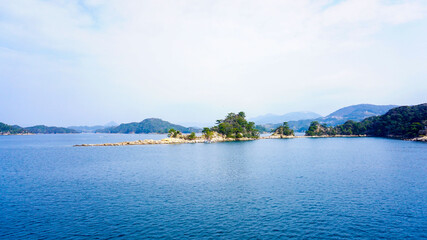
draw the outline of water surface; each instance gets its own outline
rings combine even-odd
[[[70,239],[193,238],[215,238],[230,239],[263,238],[371,239],[427,239],[427,154],[427,144],[378,138],[275,139],[242,142],[203,144],[155,145],[103,147],[71,147],[75,144],[129,141],[147,138],[160,139],[165,135],[77,134],[61,135],[0,136],[0,239],[51,239],[66,238]]]

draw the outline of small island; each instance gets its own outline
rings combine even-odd
[[[316,121],[312,121],[304,136],[295,136],[294,132],[286,121],[271,132],[271,135],[266,137],[260,137],[260,133],[254,122],[247,122],[245,112],[234,113],[230,113],[223,119],[216,121],[216,126],[209,128],[207,127],[203,128],[201,136],[197,136],[195,132],[184,134],[179,130],[172,128],[168,129],[168,138],[157,140],[150,139],[115,143],[91,144],[82,144],[74,146],[113,146],[136,145],[169,144],[196,143],[208,143],[238,141],[248,141],[262,139],[304,138],[333,137],[379,137],[396,138],[404,140],[427,142],[427,103],[413,106],[404,106],[391,109],[386,114],[367,118],[360,122],[350,120],[340,125],[334,127],[321,124]]]
[[[135,145],[169,144],[194,143],[208,143],[219,142],[242,141],[246,141],[255,140],[260,138],[259,130],[255,128],[254,122],[248,122],[245,118],[246,116],[244,112],[239,112],[238,114],[230,113],[224,119],[216,121],[216,125],[211,128],[203,128],[201,136],[196,136],[196,132],[192,132],[189,134],[183,134],[180,130],[176,130],[173,128],[169,129],[167,138],[160,140],[153,140],[149,139],[143,140],[122,142],[118,143],[89,144],[74,145],[77,146],[112,146]]]
[[[272,131],[272,135],[268,137],[264,137],[264,139],[269,138],[267,139],[281,138],[279,139],[286,138],[291,138],[295,137],[294,131],[293,130],[289,128],[288,122],[284,122],[283,125],[282,125],[278,127]]]

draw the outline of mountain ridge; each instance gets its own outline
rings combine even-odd
[[[0,135],[5,135],[26,134],[63,134],[76,133],[80,133],[80,131],[77,131],[73,129],[60,127],[50,127],[43,125],[38,125],[24,128],[17,125],[10,125],[3,123],[0,122]]]
[[[51,127],[44,125],[38,125],[34,126],[25,128],[24,129],[31,133],[36,134],[64,134],[77,133],[81,133],[81,131],[78,131],[73,129],[62,127],[57,127],[53,126]]]
[[[252,121],[259,125],[260,124],[269,124],[281,123],[291,121],[296,121],[306,119],[311,119],[315,118],[322,117],[321,115],[314,112],[308,111],[300,111],[296,112],[291,112],[281,115],[272,114],[270,113],[252,118],[249,119],[249,121]]]
[[[362,120],[365,118],[372,116],[378,115],[379,112],[382,112],[387,111],[393,108],[398,107],[397,105],[385,105],[363,104],[358,104],[356,105],[352,105],[345,107],[339,109],[326,116],[326,118],[334,118],[332,117],[338,118],[342,118],[346,117],[347,118],[364,118],[360,120]]]
[[[170,123],[159,118],[147,118],[140,122],[123,123],[118,126],[109,128],[101,129],[94,131],[97,133],[137,133],[135,134],[144,133],[167,133],[169,129],[173,129],[181,131],[183,133],[198,132],[202,129],[189,127],[189,128],[179,125]]]
[[[376,116],[384,114],[388,111],[393,108],[398,107],[398,105],[385,105],[363,104],[355,104],[357,105],[352,105],[341,108],[324,117],[294,121],[288,121],[289,127],[295,131],[300,132],[306,131],[309,127],[312,121],[317,121],[322,124],[326,124],[330,126],[334,126],[345,123],[347,120],[360,121],[369,117]],[[276,128],[283,123],[277,123],[266,126],[268,128]]]
[[[305,136],[332,136],[341,135],[364,136],[385,137],[392,138],[407,139],[415,141],[427,141],[425,137],[427,130],[427,103],[417,105],[396,107],[391,109],[384,114],[376,116],[372,116],[358,122],[351,120],[346,121],[345,123],[334,127],[323,125],[316,121],[311,122],[309,129],[306,132]]]
[[[86,133],[92,133],[96,131],[96,130],[103,129],[107,128],[112,127],[118,126],[118,124],[112,121],[104,125],[97,125],[89,126],[85,125],[79,126],[70,126],[67,128],[72,129],[79,131]]]

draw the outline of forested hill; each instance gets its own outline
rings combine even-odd
[[[6,135],[21,134],[25,134],[29,132],[27,131],[21,127],[16,125],[10,125],[0,122],[0,135]]]
[[[0,122],[0,135],[4,135],[25,134],[30,134],[28,133],[37,134],[53,134],[74,133],[78,133],[80,132],[72,129],[71,129],[59,127],[48,127],[43,125],[39,125],[31,127],[23,128],[19,126],[15,125],[11,125],[5,124]]]
[[[134,133],[138,134],[145,133],[167,133],[169,129],[173,129],[178,130],[183,133],[200,132],[201,129],[195,128],[189,128],[179,125],[173,124],[169,122],[156,118],[149,118],[140,122],[136,122],[121,124],[119,126],[102,129],[97,130],[96,133]]]
[[[404,106],[391,109],[383,115],[379,116],[375,116],[367,118],[360,122],[356,122],[350,120],[341,125],[334,127],[330,127],[320,124],[316,121],[312,122],[306,134],[310,136],[317,135],[362,135],[384,137],[388,137],[408,139],[426,135],[427,123],[427,103],[413,106]]]
[[[80,133],[80,132],[73,129],[66,128],[60,127],[50,127],[43,125],[38,125],[36,126],[24,128],[26,130],[31,133],[38,134],[63,134],[76,133]]]
[[[417,137],[422,134],[422,130],[425,130],[427,126],[427,103],[413,106],[405,106],[394,108],[390,110],[385,114],[381,116],[373,117],[365,119],[362,123],[367,126],[367,135],[386,137],[391,137],[408,138]]]

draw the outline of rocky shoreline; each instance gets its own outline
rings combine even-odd
[[[366,135],[339,135],[331,136],[327,135],[317,136],[291,136],[272,134],[274,135],[264,137],[254,138],[238,138],[240,139],[222,137],[217,135],[211,139],[207,139],[203,137],[198,137],[195,139],[191,140],[183,138],[165,138],[160,140],[144,139],[146,140],[129,141],[114,143],[88,144],[82,144],[74,145],[74,147],[84,147],[107,146],[117,146],[140,145],[147,145],[170,144],[178,144],[201,143],[209,143],[226,142],[249,141],[268,139],[283,139],[306,138],[345,138],[366,137],[370,137]],[[427,136],[420,137],[411,139],[404,139],[410,141],[414,141],[427,142]]]
[[[15,136],[30,135],[36,135],[33,133],[20,133],[12,134],[8,132],[4,133],[2,133],[4,132],[0,133],[0,136],[13,136],[17,135]]]
[[[176,144],[197,143],[212,143],[221,142],[242,141],[248,141],[257,140],[254,138],[241,138],[237,140],[232,138],[214,138],[209,140],[202,138],[195,139],[193,140],[189,140],[181,138],[167,138],[159,140],[146,139],[144,140],[130,141],[114,143],[92,144],[85,144],[75,145],[73,146],[80,147],[101,146],[116,146],[137,145],[147,145],[168,144]]]
[[[421,136],[423,137],[418,137],[410,139],[407,140],[409,141],[414,141],[423,142],[427,143],[427,136]]]
[[[105,146],[117,146],[140,145],[147,145],[170,144],[177,144],[200,143],[208,143],[227,142],[246,141],[250,141],[266,139],[282,139],[305,138],[319,138],[342,137],[367,137],[364,135],[347,135],[325,136],[296,136],[274,135],[269,136],[257,138],[241,138],[237,139],[233,138],[215,137],[209,140],[202,137],[198,137],[197,139],[191,140],[186,139],[182,138],[167,138],[159,140],[145,139],[146,140],[129,141],[114,143],[90,144],[85,144],[73,145],[76,147],[82,147]]]

